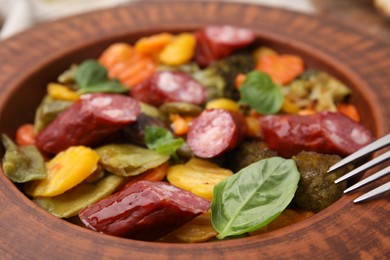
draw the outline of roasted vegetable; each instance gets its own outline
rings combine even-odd
[[[237,172],[243,168],[249,165],[262,159],[278,156],[276,152],[268,149],[265,143],[260,141],[245,141],[240,144],[237,148],[232,151],[228,153],[227,166],[230,169],[234,172]]]
[[[58,154],[46,164],[47,172],[47,176],[45,179],[31,182],[27,185],[26,193],[34,197],[42,196],[43,197],[50,197],[59,195],[71,189],[80,183],[93,173],[97,167],[99,157],[95,151],[87,147],[81,146],[74,146],[76,147],[71,147],[64,151]]]
[[[350,171],[352,166],[345,167],[331,173],[327,173],[328,168],[342,159],[336,155],[327,155],[314,152],[301,152],[292,158],[296,163],[301,176],[295,196],[294,201],[297,205],[303,209],[315,212],[318,212],[330,205],[341,197],[346,186],[346,181],[335,185],[334,181],[338,178]]]
[[[35,132],[39,132],[42,130],[54,120],[60,113],[64,111],[69,107],[70,107],[73,102],[69,101],[60,100],[56,100],[48,96],[46,96],[42,101],[40,105],[36,111],[34,123]]]
[[[107,197],[123,182],[124,178],[114,175],[108,175],[99,181],[95,183],[82,183],[62,194],[54,197],[39,197],[34,200],[39,206],[52,214],[60,218],[68,218],[77,215],[80,210],[95,202]]]
[[[191,192],[201,197],[211,200],[213,195],[213,190],[215,186],[220,182],[233,174],[230,170],[224,169],[214,164],[202,159],[194,158],[185,164],[181,164],[170,167],[167,177],[168,181],[175,186]]]
[[[38,150],[34,145],[30,145],[18,147],[10,138],[3,134],[2,139],[3,144],[6,150],[3,160],[2,164],[2,168],[6,176],[14,182],[21,183],[27,182],[33,180],[38,180],[46,178],[46,173],[44,160],[42,156]]]
[[[217,74],[221,75],[225,82],[224,93],[224,97],[229,98],[235,100],[239,100],[239,94],[235,86],[235,80],[237,75],[241,73],[246,73],[254,69],[255,64],[253,56],[249,54],[236,54],[223,59],[215,63],[209,67],[216,70]]]
[[[168,161],[169,157],[168,155],[163,155],[151,150],[133,145],[127,144],[110,144],[97,148],[96,151],[100,157],[100,162],[105,169],[117,175],[122,176],[134,176],[146,171],[147,170],[158,166],[167,161]]]

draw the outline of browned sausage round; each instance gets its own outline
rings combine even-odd
[[[320,153],[333,154],[337,154],[341,156],[346,156],[354,152],[373,141],[373,135],[365,128],[341,113],[323,112],[309,116],[281,115],[277,116],[266,116],[261,119],[261,125],[263,138],[269,148],[278,152],[279,155],[288,158],[302,151],[315,151]]]
[[[190,127],[187,137],[187,142],[194,154],[199,157],[204,158],[212,158],[236,147],[244,138],[247,130],[245,119],[240,113],[236,112],[219,109],[204,110],[197,118],[195,118]]]
[[[176,187],[166,182],[159,182],[139,181],[105,199],[91,205],[80,212],[79,216],[83,223],[89,228],[96,231],[111,235],[142,240],[155,240],[165,235],[174,229],[208,210],[210,206],[209,201],[194,194]]]
[[[225,25],[226,26],[207,26],[202,29],[195,32],[195,35],[197,42],[195,54],[195,61],[202,66],[207,66],[217,60],[228,56],[235,51],[251,44],[255,39],[255,35],[251,30],[243,28],[239,28]]]
[[[71,146],[78,145],[85,145],[87,146],[95,144],[124,126],[129,124],[135,121],[140,112],[140,107],[138,102],[130,97],[116,94],[85,94],[65,111],[56,118],[53,122],[37,135],[36,140],[36,145],[43,151],[50,154],[55,154]]]
[[[131,96],[139,100],[152,105],[159,106],[166,102],[178,101],[181,102],[186,102],[194,104],[203,104],[206,100],[206,89],[186,73],[178,71],[160,71],[153,74],[151,78],[141,84],[135,86],[131,91]]]

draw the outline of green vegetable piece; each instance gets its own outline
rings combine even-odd
[[[78,93],[82,94],[99,92],[100,93],[123,93],[129,91],[117,80],[109,80],[108,73],[105,67],[101,65],[98,61],[94,60],[87,60],[81,63],[76,72],[75,80],[79,87]]]
[[[68,218],[77,215],[80,210],[112,194],[124,180],[124,178],[119,176],[113,175],[110,174],[99,181],[95,183],[82,183],[72,189],[68,191],[63,194],[53,197],[41,197],[34,199],[34,202],[47,211],[52,214],[60,218]]]
[[[97,148],[96,151],[100,158],[100,162],[103,168],[117,175],[122,176],[134,176],[142,173],[149,169],[154,168],[169,160],[169,156],[165,155],[140,147],[134,145],[126,144],[110,144]]]
[[[77,84],[81,87],[86,87],[95,85],[99,83],[104,82],[109,80],[107,72],[107,70],[95,60],[87,60],[82,63],[79,66],[76,72],[75,79]]]
[[[184,115],[195,116],[199,115],[202,111],[201,107],[190,103],[182,102],[167,102],[165,103],[159,107],[160,111],[161,111],[166,114],[179,114]]]
[[[261,160],[244,168],[234,175],[222,181],[214,188],[211,206],[211,219],[213,227],[219,234],[217,238],[222,239],[228,236],[233,236],[256,230],[268,224],[280,214],[289,204],[293,198],[299,181],[300,175],[293,160],[288,160],[278,157],[274,157]]]
[[[129,91],[117,80],[112,80],[110,81],[106,81],[89,86],[82,87],[82,88],[77,92],[81,94],[90,93],[123,93]]]
[[[176,156],[176,150],[180,148],[184,144],[184,140],[181,138],[174,138],[171,132],[164,128],[158,127],[148,126],[145,130],[145,140],[146,144],[149,149],[154,150],[161,154],[170,156],[171,155]]]
[[[262,114],[274,114],[278,112],[281,108],[284,100],[284,95],[280,86],[274,84],[272,80],[268,74],[258,71],[251,71],[247,76],[244,82],[240,88],[241,98],[240,102],[247,104],[256,111]]]
[[[24,146],[18,147],[10,138],[3,134],[2,139],[3,144],[6,150],[3,160],[2,168],[6,176],[14,182],[18,183],[22,183],[27,182],[33,180],[38,180],[46,178],[46,172],[44,160],[37,148],[33,145]]]
[[[74,64],[72,64],[71,67],[62,73],[61,73],[57,79],[59,83],[64,84],[74,84],[75,82],[75,78],[78,67],[78,65]]]
[[[37,133],[44,129],[47,125],[51,123],[59,114],[69,108],[73,102],[69,101],[55,100],[52,98],[48,96],[46,96],[42,101],[35,114],[34,127],[35,132]]]

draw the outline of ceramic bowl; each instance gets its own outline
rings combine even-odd
[[[44,23],[0,43],[0,132],[12,136],[19,125],[33,120],[35,110],[46,90],[46,84],[52,81],[71,64],[80,62],[88,58],[96,58],[102,50],[112,43],[121,41],[132,43],[140,37],[163,31],[174,32],[191,31],[208,24],[228,24],[252,29],[257,35],[259,43],[283,52],[293,53],[303,57],[307,65],[328,71],[348,85],[354,92],[351,100],[359,109],[363,122],[377,137],[389,132],[390,106],[389,69],[390,46],[388,42],[341,24],[337,21],[267,7],[234,3],[193,1],[143,1],[132,4],[76,16],[57,21]],[[21,193],[15,185],[7,179],[0,169],[0,231],[0,250],[6,259],[46,258],[83,259],[110,258],[151,259],[224,259],[297,258],[310,258],[314,256],[324,258],[364,258],[369,255],[380,258],[389,254],[390,232],[388,217],[390,206],[387,196],[362,204],[354,205],[352,200],[381,182],[343,197],[331,206],[303,222],[261,235],[233,240],[195,244],[172,244],[137,241],[99,234],[55,217],[41,209]]]

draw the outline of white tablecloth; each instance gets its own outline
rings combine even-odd
[[[46,20],[50,20],[79,13],[113,6],[136,1],[143,1],[141,0],[0,0],[0,22],[2,19],[3,23],[0,32],[0,40],[19,32],[38,22]],[[242,2],[260,4],[275,6],[294,10],[308,13],[313,12],[314,8],[311,4],[310,0],[223,0],[227,2]]]

